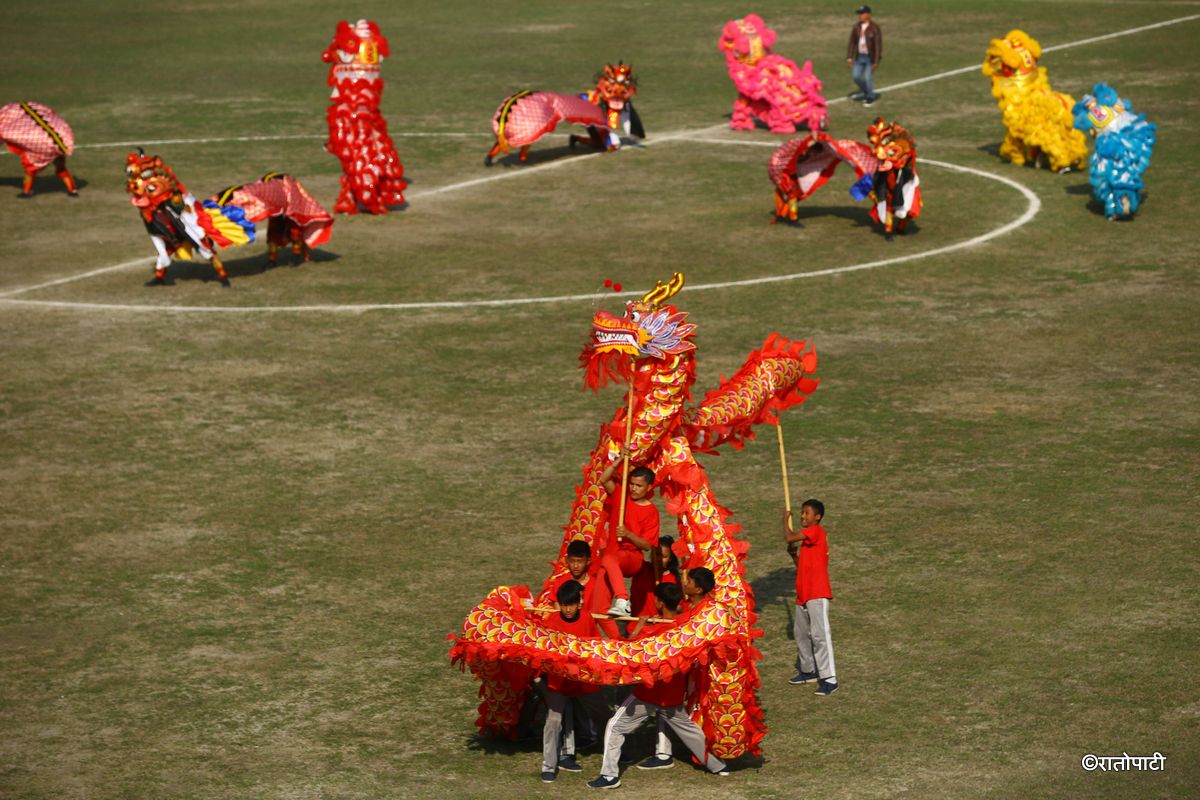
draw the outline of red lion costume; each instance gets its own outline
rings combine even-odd
[[[36,174],[52,162],[55,166],[56,174],[63,182],[70,196],[78,197],[76,181],[66,167],[66,157],[73,153],[74,137],[70,126],[50,108],[38,103],[21,102],[0,106],[0,139],[10,151],[20,158],[25,173],[21,197],[26,198],[33,196],[33,185]]]
[[[343,169],[342,188],[334,207],[334,212],[354,214],[361,208],[369,213],[380,214],[404,203],[403,167],[379,109],[383,86],[379,66],[390,53],[386,39],[373,21],[359,20],[353,26],[343,20],[338,23],[332,43],[322,54],[323,61],[332,64],[327,82],[333,89],[327,115],[330,136],[326,148],[340,159]]]

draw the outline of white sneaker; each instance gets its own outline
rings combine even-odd
[[[628,598],[617,598],[613,600],[612,605],[607,612],[608,616],[632,616],[632,610]]]

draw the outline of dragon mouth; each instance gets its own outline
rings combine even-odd
[[[636,332],[627,330],[616,330],[603,327],[595,326],[593,330],[593,338],[592,349],[593,353],[619,352],[636,355],[640,352],[639,345],[639,337]]]

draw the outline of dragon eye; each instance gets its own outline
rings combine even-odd
[[[140,176],[144,179],[149,179],[154,174],[152,169],[143,169]]]

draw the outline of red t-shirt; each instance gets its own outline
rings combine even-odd
[[[646,596],[646,600],[640,613],[640,616],[656,616],[655,595],[652,589]],[[669,583],[678,584],[678,581],[673,573],[664,570],[659,583]]]
[[[682,671],[670,679],[656,681],[652,687],[644,684],[637,684],[633,691],[634,696],[647,703],[667,707],[680,706],[686,698],[688,671]],[[637,638],[641,639],[653,636],[675,626],[677,621],[673,621],[662,623],[651,623],[646,625]]]
[[[599,632],[594,619],[587,610],[582,607],[576,619],[572,621],[565,620],[559,611],[548,616],[544,621],[545,626],[550,629],[567,633],[583,638],[593,638],[598,636]],[[557,674],[546,674],[546,688],[550,691],[570,696],[594,692],[599,690],[599,686],[569,679]]]
[[[824,529],[819,524],[806,527],[802,531],[805,537],[800,543],[795,585],[798,605],[802,605],[812,599],[823,598],[833,598],[828,575],[828,543]]]
[[[631,532],[648,541],[653,548],[658,546],[660,524],[659,511],[652,501],[642,505],[626,497],[626,506],[624,524]],[[619,517],[619,506],[620,490],[608,496],[608,510],[610,530],[608,546],[614,553],[618,550],[631,550],[639,553],[643,552],[629,539],[617,540],[617,533]]]
[[[607,600],[602,603],[603,608],[598,607],[595,589],[603,582],[597,575],[599,568],[594,562],[587,572],[587,582],[583,584],[582,609],[586,612],[593,612],[604,613],[607,609]],[[549,596],[551,601],[555,601],[560,587],[568,580],[575,580],[568,571],[551,586]]]

